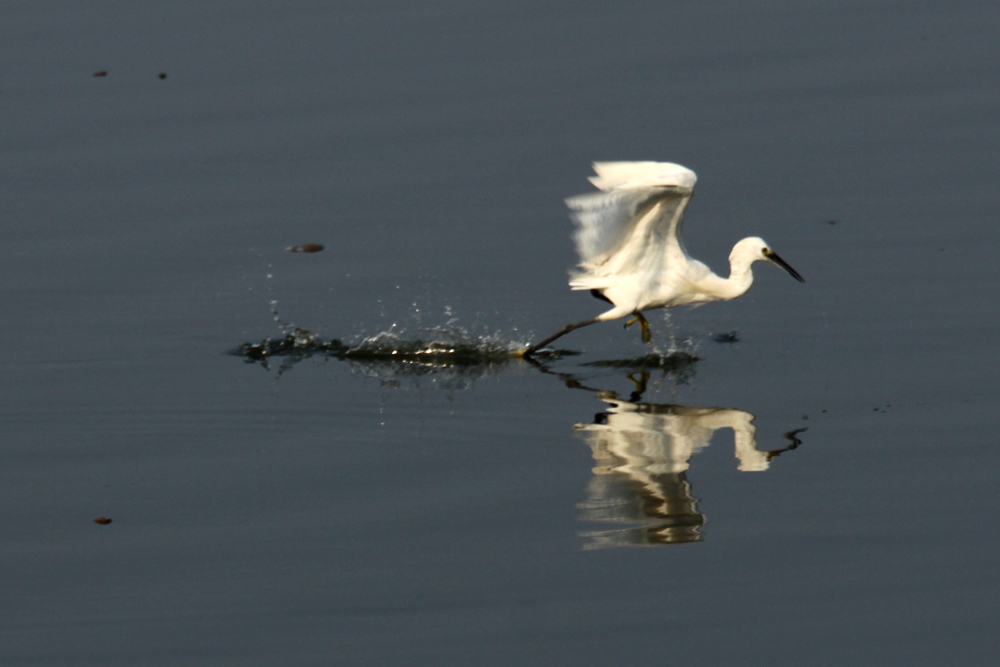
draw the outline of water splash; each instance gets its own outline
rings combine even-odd
[[[269,370],[276,364],[279,376],[307,359],[347,361],[355,374],[381,379],[388,386],[397,386],[396,379],[404,377],[436,376],[444,379],[457,378],[460,382],[495,374],[515,361],[524,361],[546,372],[558,372],[550,369],[550,363],[581,353],[563,349],[546,349],[538,351],[528,360],[521,355],[529,343],[501,333],[474,333],[462,325],[450,305],[444,307],[444,323],[428,326],[422,323],[424,311],[416,301],[404,322],[392,321],[376,334],[357,333],[347,337],[325,338],[282,318],[278,311],[278,300],[270,300],[270,313],[281,335],[243,344],[230,352]],[[681,383],[694,374],[696,343],[690,338],[679,341],[672,332],[665,348],[654,346],[641,356],[594,361],[581,365],[602,369],[622,369],[639,373],[657,370]]]
[[[250,363],[259,363],[267,369],[272,358],[281,358],[281,370],[287,370],[296,363],[312,357],[330,358],[350,362],[363,374],[378,377],[412,376],[445,373],[454,375],[481,376],[488,374],[517,359],[526,345],[518,341],[508,341],[499,336],[475,336],[451,323],[419,331],[416,336],[408,336],[395,325],[372,336],[359,336],[347,341],[337,338],[327,340],[310,331],[283,322],[274,314],[282,329],[282,335],[255,343],[245,343],[232,352]],[[544,355],[548,359],[556,359],[576,353],[563,350]]]

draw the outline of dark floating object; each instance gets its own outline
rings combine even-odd
[[[325,247],[320,244],[305,244],[292,246],[285,249],[289,252],[314,253],[322,251]]]
[[[107,525],[112,523],[112,519],[108,517],[99,517],[94,519],[94,522],[101,525]]]
[[[739,342],[739,338],[736,330],[729,332],[716,335],[713,340],[718,343],[734,343]]]
[[[158,76],[159,79],[166,79],[167,77],[167,73],[165,72],[161,72]]]
[[[107,70],[101,70],[96,72],[92,75],[95,77],[106,77],[108,73]]]
[[[839,221],[835,220],[828,220],[826,224],[831,225],[837,225]]]

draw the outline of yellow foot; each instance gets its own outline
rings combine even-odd
[[[651,331],[647,320],[640,312],[636,312],[632,318],[625,322],[624,327],[627,328],[637,322],[640,324],[641,332],[641,337],[644,343],[650,344],[652,339]]]

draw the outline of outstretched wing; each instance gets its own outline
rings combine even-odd
[[[593,165],[597,176],[591,177],[591,182],[604,192],[581,195],[565,200],[577,227],[574,237],[583,268],[590,270],[604,264],[615,255],[617,264],[636,260],[635,254],[655,250],[649,244],[662,248],[664,244],[672,245],[682,252],[678,236],[680,219],[697,179],[694,172],[678,164],[653,162],[600,162]]]
[[[680,249],[678,237],[679,225],[685,207],[692,194],[691,188],[680,186],[659,186],[601,192],[576,196],[565,200],[577,228],[573,236],[583,268],[593,269],[608,262],[610,258],[616,257],[615,265],[623,261],[627,265],[636,252],[653,251],[666,245],[675,245]]]

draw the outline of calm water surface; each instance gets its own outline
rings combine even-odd
[[[695,665],[991,665],[997,662],[998,317],[995,302],[1000,131],[1000,10],[987,3],[524,3],[272,4],[223,2],[170,5],[9,3],[0,11],[0,194],[3,204],[0,274],[4,437],[0,452],[0,663],[7,665],[604,665],[619,662]],[[517,360],[444,368],[304,355],[248,362],[230,351],[281,334],[283,323],[351,343],[388,331],[397,340],[450,339],[512,347],[599,313],[601,305],[564,284],[574,257],[562,198],[586,190],[590,161],[675,160],[701,177],[685,223],[688,250],[722,272],[734,241],[758,233],[806,277],[804,286],[759,263],[751,293],[734,302],[652,316],[657,353],[686,352],[646,367],[628,360],[648,354],[635,332],[612,322],[571,333],[564,345],[581,353],[533,366]],[[300,243],[322,243],[320,254],[286,253]]]

